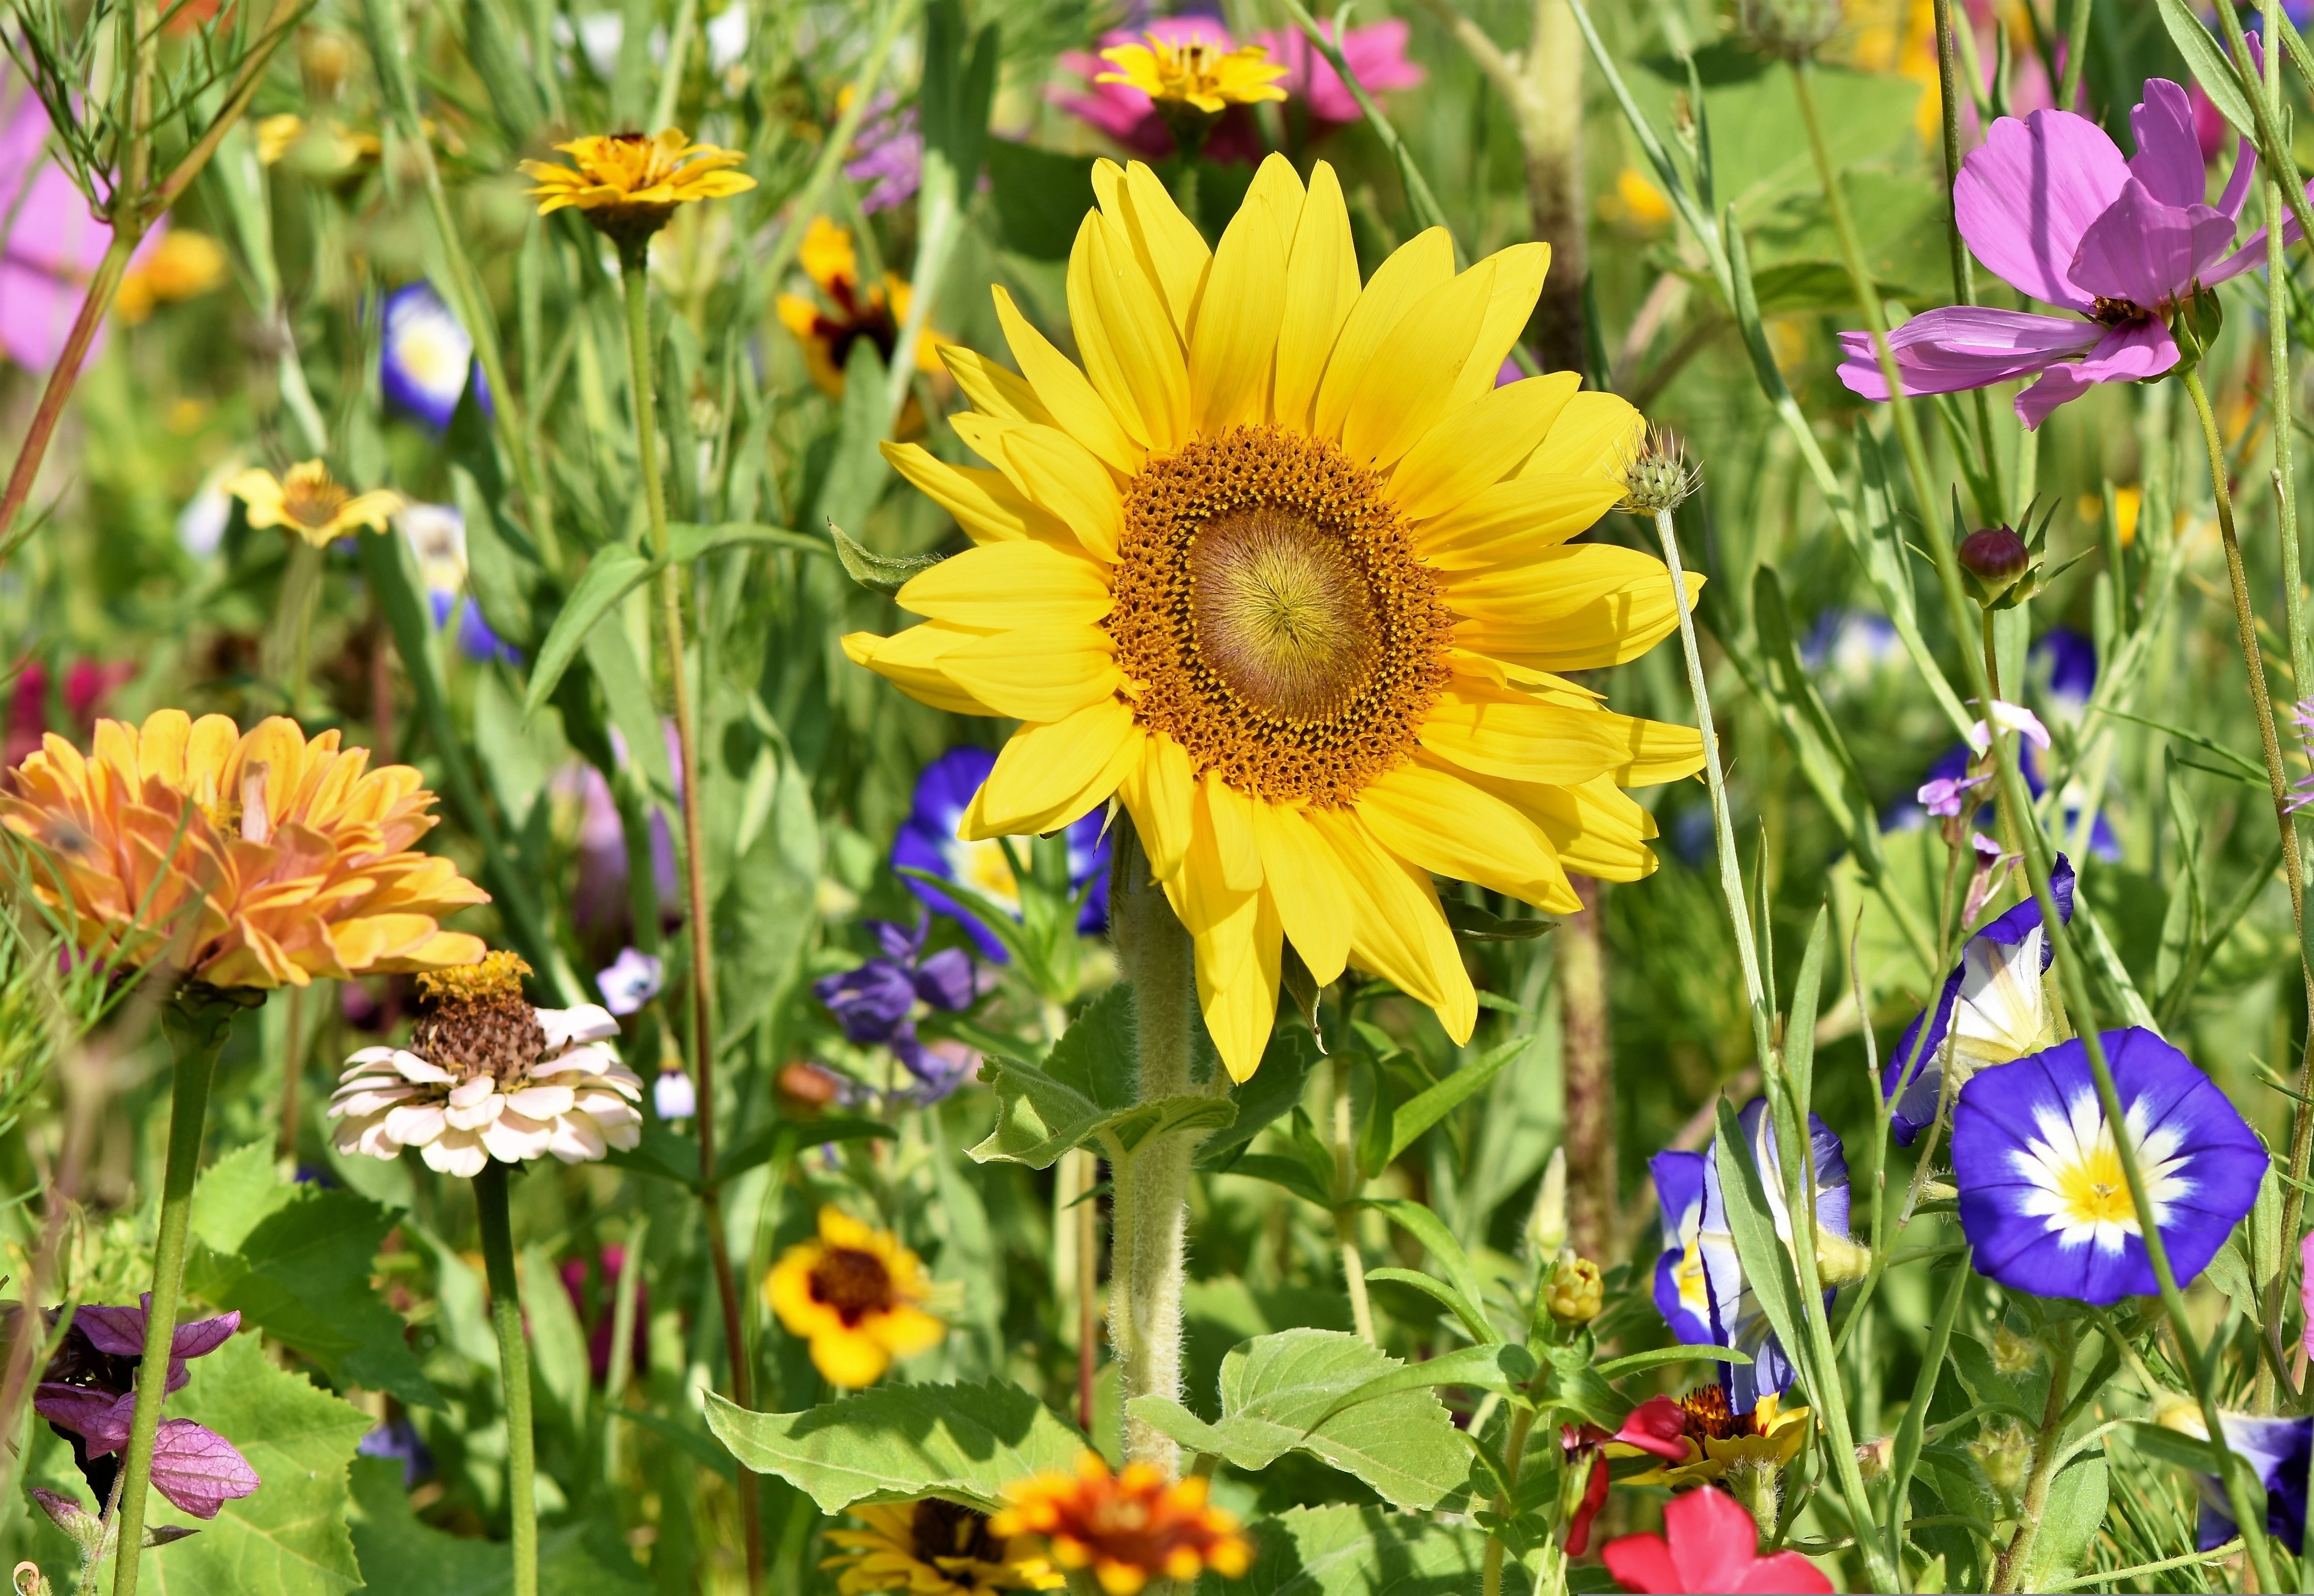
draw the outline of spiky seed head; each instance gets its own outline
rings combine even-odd
[[[1843,20],[1842,0],[1742,0],[1738,15],[1738,32],[1754,49],[1780,58],[1797,60],[1809,57],[1838,31]]]
[[[1629,460],[1622,473],[1627,493],[1618,507],[1636,515],[1649,516],[1674,509],[1701,485],[1701,467],[1687,459],[1683,443],[1665,428],[1653,425]]]

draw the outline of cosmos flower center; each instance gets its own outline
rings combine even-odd
[[[2094,298],[2089,314],[2093,321],[2108,327],[2116,327],[2131,322],[2146,319],[2151,313],[2129,299],[2098,295]]]
[[[1180,743],[1199,772],[1214,772],[1255,798],[1339,807],[1408,752],[1448,677],[1444,657],[1453,622],[1379,479],[1319,439],[1266,425],[1237,428],[1152,461],[1127,489],[1114,605],[1104,624],[1117,641],[1120,666],[1137,685],[1135,719]]]
[[[810,1269],[808,1280],[812,1299],[835,1311],[848,1329],[871,1314],[888,1312],[897,1305],[897,1295],[890,1272],[881,1258],[866,1249],[830,1246]]]
[[[915,1503],[909,1522],[914,1555],[921,1561],[937,1565],[943,1561],[967,1560],[985,1563],[1002,1563],[1004,1550],[987,1530],[987,1516],[975,1510],[938,1498],[927,1498]]]

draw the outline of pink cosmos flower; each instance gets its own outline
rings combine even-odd
[[[2106,133],[2083,116],[2053,109],[1995,121],[1983,145],[1967,156],[1954,192],[1956,225],[1972,251],[1993,273],[2028,296],[2075,312],[2079,319],[1974,306],[1947,306],[1921,313],[1888,336],[1905,393],[1920,395],[1964,391],[2040,374],[2016,399],[2016,412],[2028,429],[2098,383],[2159,377],[2180,358],[2167,321],[2195,291],[2227,280],[2264,260],[2263,234],[2236,251],[2230,246],[2256,163],[2246,140],[2217,207],[2204,203],[2204,168],[2187,92],[2168,79],[2150,79],[2131,119],[2139,154],[2125,160]],[[1841,332],[1843,384],[1870,400],[1889,398],[1868,333]]]
[[[1288,66],[1288,75],[1280,83],[1291,98],[1307,106],[1313,136],[1360,119],[1361,113],[1348,88],[1330,64],[1298,31],[1266,31],[1256,37],[1275,60]],[[1370,94],[1418,86],[1426,78],[1424,67],[1407,57],[1408,22],[1393,18],[1347,31],[1340,39],[1341,50],[1354,76]]]
[[[111,244],[111,229],[91,215],[87,201],[66,174],[42,149],[52,128],[39,96],[21,85],[13,96],[0,90],[0,355],[31,370],[46,371],[57,365],[83,303],[86,284]],[[162,221],[142,241],[131,264],[140,262],[158,245],[167,228]]]

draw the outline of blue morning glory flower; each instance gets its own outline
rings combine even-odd
[[[2158,1290],[2124,1176],[2113,1131],[2098,1099],[2083,1043],[2079,1038],[1978,1072],[1961,1089],[1955,1112],[1951,1148],[1960,1217],[1979,1272],[2009,1289],[2102,1304]],[[2104,1033],[2103,1042],[2156,1222],[2180,1286],[2198,1275],[2252,1205],[2267,1162],[2266,1150],[2223,1093],[2186,1055],[2150,1029],[2133,1027]]]
[[[1654,1301],[1679,1344],[1691,1345],[1712,1344],[1705,1275],[1697,1246],[1706,1182],[1705,1156],[1697,1152],[1672,1150],[1655,1155],[1649,1165],[1656,1186],[1662,1230],[1662,1248],[1655,1271]]]
[[[958,834],[963,815],[996,763],[993,751],[969,746],[950,750],[925,768],[918,781],[910,815],[894,837],[891,865],[917,869],[970,886],[1019,917],[1020,894],[1009,858],[998,841],[966,841]],[[1091,885],[1078,921],[1080,931],[1093,935],[1106,927],[1108,842],[1102,833],[1102,815],[1098,809],[1065,828],[1071,888]],[[931,911],[958,920],[989,961],[1005,963],[1010,955],[995,936],[937,887],[913,877],[903,877],[911,890]]]
[[[2045,666],[2048,672],[2047,691],[2052,706],[2070,717],[2080,715],[2093,692],[2098,677],[2098,660],[2094,640],[2073,627],[2058,626],[2033,643],[2028,657],[2028,667]]]
[[[2314,1452],[2314,1416],[2269,1417],[2222,1412],[2219,1415],[2227,1447],[2251,1465],[2267,1495],[2266,1533],[2287,1546],[2293,1555],[2303,1555],[2310,1454]],[[2202,1504],[2197,1530],[2197,1549],[2206,1551],[2226,1543],[2239,1533],[2223,1483],[2214,1474],[2197,1477]],[[2187,1409],[2176,1427],[2205,1436],[2198,1407]]]
[[[1899,1144],[1907,1145],[1937,1117],[1949,1038],[1951,1056],[1965,1072],[2014,1060],[2039,1048],[2046,1014],[2042,981],[2053,956],[2036,903],[2029,897],[1978,930],[1965,946],[1961,962],[1945,981],[1932,1015],[1917,1016],[1883,1066],[1883,1095],[1895,1098],[1891,1127]],[[2076,873],[2062,853],[2051,874],[2051,890],[2062,919],[2070,922]],[[1896,1096],[1909,1066],[1912,1069],[1909,1084]],[[1925,1041],[1919,1037],[1924,1020],[1930,1023]],[[1921,1053],[1918,1066],[1912,1067],[1916,1044]]]
[[[380,365],[381,388],[385,400],[440,432],[447,429],[473,366],[473,343],[467,331],[429,284],[420,281],[393,291],[384,301]],[[479,373],[474,374],[477,401],[487,414],[491,407],[488,391]]]

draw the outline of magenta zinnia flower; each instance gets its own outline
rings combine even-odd
[[[2175,367],[2180,355],[2167,322],[2198,290],[2227,280],[2263,260],[2263,234],[2232,251],[2235,224],[2248,194],[2256,160],[2244,139],[2234,172],[2216,207],[2204,202],[2204,168],[2187,92],[2168,79],[2150,79],[2131,119],[2139,154],[2125,161],[2110,137],[2089,119],[2058,109],[1994,121],[1985,144],[1967,156],[1954,191],[1956,220],[1965,241],[1986,268],[2027,295],[2077,313],[2079,319],[1969,305],[1924,312],[1888,335],[1904,393],[1963,392],[2040,373],[2016,399],[2016,412],[2028,429],[2098,383],[2158,377]],[[1889,396],[1868,333],[1846,331],[1839,375],[1850,389],[1876,401]]]

